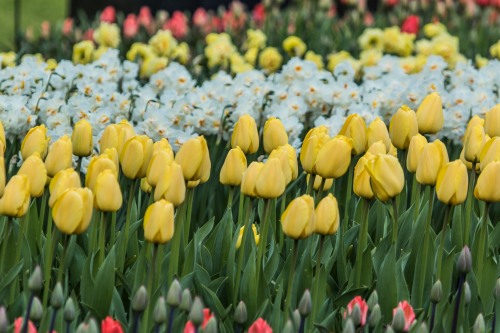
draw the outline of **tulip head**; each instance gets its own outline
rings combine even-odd
[[[108,212],[116,212],[121,208],[123,200],[122,195],[121,189],[117,178],[115,173],[111,169],[106,169],[99,174],[96,181],[95,186],[93,190],[94,194],[94,204],[95,208],[101,211]]]
[[[239,146],[235,147],[237,148],[232,148],[228,153],[221,169],[220,176],[220,180],[221,184],[225,185],[234,186],[240,186],[243,174],[247,167],[247,161],[245,155]]]
[[[27,159],[30,156],[35,152],[38,152],[41,158],[44,159],[47,154],[48,145],[50,140],[47,136],[47,129],[44,125],[40,125],[30,129],[24,138],[21,145],[21,153],[23,160]]]
[[[247,196],[254,198],[258,196],[255,190],[257,178],[265,163],[253,161],[248,167],[243,174],[242,178],[241,187],[241,193]]]
[[[131,137],[135,136],[135,132],[133,126],[126,120],[122,120],[120,123],[108,125],[104,130],[101,136],[99,143],[100,147],[100,151],[103,152],[106,148],[110,148],[114,147],[117,151],[120,156],[125,142],[128,141]]]
[[[2,122],[0,120],[0,141],[2,149],[1,151],[4,153],[5,153],[6,147],[6,140],[4,127]]]
[[[245,154],[250,154],[254,153],[258,150],[259,144],[259,137],[255,119],[249,115],[247,114],[241,116],[235,124],[231,138],[231,147],[233,148],[239,146]]]
[[[147,241],[157,244],[164,244],[172,239],[174,232],[174,205],[163,199],[154,203],[148,207],[145,213],[143,226],[144,228],[144,236]]]
[[[370,147],[369,146],[366,152],[368,152],[374,155],[382,154],[386,154],[387,152],[386,147],[382,140],[379,140],[379,141],[372,143]]]
[[[86,231],[91,221],[93,210],[93,195],[91,190],[87,188],[69,188],[60,195],[55,202],[52,211],[53,220],[55,224],[60,231],[66,234],[80,234]]]
[[[283,173],[285,178],[285,182],[288,186],[291,180],[295,179],[298,171],[298,166],[295,151],[292,146],[288,145],[281,146],[273,150],[269,156],[269,158],[276,158],[280,160]],[[289,147],[292,149],[287,149]]]
[[[303,195],[303,196],[296,198],[290,202],[286,209],[281,216],[281,222],[283,233],[289,237],[296,239],[303,239],[309,237],[315,229],[315,218],[314,199],[308,195]]]
[[[313,188],[315,191],[319,191],[323,178],[319,176],[315,175],[307,174],[306,179],[306,183],[308,184],[311,176],[314,177],[314,181]],[[334,179],[326,179],[323,186],[323,191],[328,191],[332,187]]]
[[[351,162],[351,156],[353,147],[352,143],[352,139],[342,135],[338,135],[329,140],[320,148],[315,161],[313,169],[314,173],[324,178],[339,178],[345,174]]]
[[[416,178],[418,182],[422,184],[434,186],[436,184],[438,172],[445,164],[449,162],[448,154],[445,145],[439,140],[434,141],[434,142],[426,144],[423,150],[419,160],[416,172]]]
[[[444,165],[439,171],[436,184],[436,194],[438,199],[445,204],[450,205],[457,205],[463,203],[466,199],[468,187],[468,175],[466,166],[459,159]]]
[[[339,133],[340,135],[344,135],[353,139],[353,154],[356,155],[362,154],[365,150],[367,143],[367,130],[365,121],[360,115],[356,114],[352,114],[347,117],[344,124]]]
[[[380,201],[385,202],[397,196],[402,190],[404,186],[404,172],[397,158],[391,155],[378,154],[365,166],[370,176],[370,184],[375,195]]]
[[[27,176],[29,180],[30,186],[30,195],[33,197],[40,197],[44,192],[45,187],[47,180],[47,172],[44,163],[37,152],[34,153],[24,161],[21,167],[18,172],[18,174],[23,174]]]
[[[421,134],[434,134],[440,131],[444,124],[444,115],[442,107],[442,102],[441,98],[439,94],[434,92],[426,96],[418,108],[416,113],[418,124],[418,129]]]
[[[64,135],[55,142],[51,144],[47,155],[45,161],[45,165],[47,172],[48,176],[54,177],[56,173],[60,171],[72,167],[72,161],[73,153],[72,144],[70,138],[66,135]]]
[[[420,160],[420,157],[424,149],[427,144],[427,140],[422,134],[417,134],[411,138],[410,143],[408,150],[407,161],[407,170],[411,173],[415,173],[417,169],[418,164]]]
[[[160,149],[155,152],[153,152],[152,157],[150,161],[147,169],[146,176],[147,181],[151,186],[156,187],[160,177],[165,171],[165,167],[172,163],[174,159],[172,154],[171,156],[168,151],[163,149]]]
[[[389,127],[389,132],[391,139],[393,145],[398,149],[406,150],[409,147],[411,139],[414,136],[418,133],[418,124],[417,117],[415,111],[411,109],[408,106],[404,105],[398,109],[391,119]]]
[[[464,158],[471,163],[475,163],[479,161],[479,156],[482,149],[486,142],[486,138],[484,130],[484,127],[480,125],[475,125],[477,126],[472,127],[464,139]]]
[[[152,139],[145,135],[137,135],[126,141],[120,155],[120,163],[122,167],[123,174],[130,179],[136,179],[145,177],[153,151],[153,144]]]
[[[486,142],[481,150],[479,157],[480,163],[480,170],[483,171],[488,164],[493,161],[500,161],[500,137],[493,137]]]
[[[174,154],[171,146],[169,142],[166,138],[162,138],[162,139],[158,141],[153,144],[153,154],[160,150],[162,151],[166,151],[171,159],[172,160],[174,160]]]
[[[302,167],[307,173],[314,173],[314,167],[318,153],[322,146],[330,139],[327,128],[324,126],[320,126],[310,130],[307,134],[303,141],[300,153],[300,159]]]
[[[181,167],[186,181],[199,181],[203,183],[209,179],[211,166],[210,158],[207,143],[203,135],[195,138],[190,139],[183,144],[175,156],[175,160]]]
[[[255,185],[255,191],[259,197],[266,199],[270,199],[277,198],[284,192],[286,185],[285,178],[281,164],[280,160],[277,158],[269,158],[264,164],[257,177]]]
[[[370,182],[370,175],[367,170],[366,165],[376,156],[367,151],[358,161],[356,165],[354,170],[353,181],[353,192],[360,197],[370,200],[374,197],[374,194],[371,187]]]
[[[498,184],[500,180],[500,161],[494,161],[489,163],[479,175],[474,192],[474,196],[479,200],[490,202],[500,202],[500,188]]]
[[[57,198],[68,188],[75,188],[81,186],[79,174],[74,169],[70,168],[69,169],[63,170],[57,173],[54,178],[51,179],[49,186],[50,197],[49,198],[49,207],[53,207]]]
[[[5,190],[6,178],[6,173],[4,157],[1,153],[0,156],[0,197],[3,196],[4,190]]]
[[[11,217],[19,217],[24,216],[27,212],[29,207],[30,201],[30,185],[29,181],[28,176],[22,174],[13,176],[6,185],[3,196],[0,199],[0,215],[3,215]]]
[[[183,174],[181,166],[175,162],[173,162],[166,166],[164,172],[161,174],[156,187],[155,188],[154,197],[155,201],[160,201],[158,200],[164,199],[171,203],[176,207],[183,203],[185,199],[186,187],[186,183]]]
[[[285,128],[283,124],[279,119],[274,117],[269,117],[264,126],[263,135],[263,144],[265,152],[269,154],[275,149],[288,143],[288,136]]]
[[[367,131],[367,144],[366,148],[370,147],[374,143],[379,141],[383,142],[386,148],[386,152],[388,152],[391,146],[391,140],[386,124],[382,121],[380,117],[376,117],[369,125]]]
[[[466,128],[464,135],[462,138],[462,142],[465,142],[465,140],[468,136],[471,129],[476,126],[479,125],[483,127],[484,129],[484,119],[478,116],[479,115],[474,115],[469,121]]]
[[[497,104],[490,110],[486,113],[484,123],[484,127],[486,134],[487,134],[491,137],[496,137],[500,136],[500,104]]]
[[[85,180],[85,185],[92,190],[94,189],[97,178],[99,174],[103,171],[108,169],[112,171],[116,178],[118,178],[118,171],[114,162],[106,153],[101,155],[92,157],[87,168],[87,172]]]
[[[73,154],[79,157],[83,157],[90,156],[93,148],[93,144],[92,129],[91,124],[85,119],[81,119],[75,124],[71,138],[73,150]]]
[[[315,213],[315,228],[314,232],[323,235],[331,235],[337,232],[339,225],[339,215],[338,204],[336,198],[330,193],[321,200],[316,208]]]

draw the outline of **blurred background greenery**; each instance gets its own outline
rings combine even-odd
[[[15,1],[19,1],[21,10],[20,23],[21,31],[25,31],[28,27],[32,26],[35,36],[39,33],[40,29],[39,28],[41,23],[46,20],[53,25],[58,21],[62,21],[66,15],[67,11],[67,0],[2,0],[0,3],[0,51],[9,51],[14,49],[14,7]]]

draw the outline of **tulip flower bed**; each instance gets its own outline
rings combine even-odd
[[[231,77],[222,71],[199,85],[184,67],[174,62],[145,81],[138,79],[139,65],[118,59],[118,51],[109,51],[90,64],[78,65],[62,60],[55,69],[30,57],[0,72],[0,145],[3,153],[0,167],[0,332],[53,332],[121,332],[245,332],[420,332],[497,331],[500,306],[500,216],[496,202],[500,201],[500,110],[497,77],[499,62],[494,60],[481,69],[460,62],[451,70],[445,59],[431,55],[418,73],[406,74],[397,57],[385,56],[374,66],[365,68],[361,82],[349,61],[340,62],[331,73],[320,69],[312,62],[293,57],[278,73],[270,75],[254,70]]]

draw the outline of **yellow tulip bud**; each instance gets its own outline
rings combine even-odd
[[[339,215],[338,204],[336,198],[330,193],[321,200],[316,208],[315,213],[315,228],[314,232],[318,234],[325,235],[331,235],[337,232],[339,225]]]
[[[463,203],[466,199],[468,187],[468,175],[466,166],[459,160],[455,160],[444,165],[439,171],[436,184],[436,194],[438,199],[445,204],[450,205],[457,205]]]
[[[220,180],[221,184],[225,185],[234,186],[240,186],[243,174],[247,167],[247,161],[245,155],[239,146],[236,147],[230,150],[227,155],[223,165],[221,169],[220,176]]]
[[[307,134],[303,141],[302,146],[300,153],[300,159],[303,169],[308,173],[314,173],[314,168],[317,156],[322,146],[330,139],[327,128],[324,126],[320,126],[310,130]]]
[[[353,154],[356,155],[362,154],[365,150],[367,142],[367,130],[365,122],[363,118],[357,114],[351,114],[345,121],[343,126],[338,134],[352,138],[353,142]]]
[[[315,175],[312,175],[314,178],[315,176],[314,181],[313,188],[315,191],[319,191],[323,178],[319,176]],[[331,179],[326,179],[323,186],[323,191],[328,191],[333,185],[333,183],[334,179],[330,178]],[[307,174],[306,178],[306,182],[308,185],[311,174]]]
[[[345,174],[351,162],[351,155],[353,148],[352,139],[342,135],[338,135],[324,143],[319,150],[315,160],[313,172],[323,178],[339,178]]]
[[[20,175],[22,174],[27,176],[30,184],[30,195],[33,197],[40,197],[44,192],[45,187],[47,180],[47,172],[43,161],[39,156],[38,152],[36,152],[26,159],[23,163],[17,174]]]
[[[479,200],[490,202],[500,202],[500,186],[498,186],[500,179],[500,161],[493,161],[488,164],[483,170],[480,174],[477,180],[476,186],[474,190],[474,196]]]
[[[79,174],[74,169],[70,168],[69,169],[63,170],[57,173],[51,180],[49,186],[50,197],[49,198],[49,206],[52,207],[57,199],[66,189],[71,188],[80,187],[81,185]]]
[[[479,125],[483,127],[484,129],[484,119],[480,118],[478,115],[474,115],[469,121],[467,126],[463,137],[462,138],[462,142],[465,142],[465,140],[468,136],[470,131],[474,126]]]
[[[147,182],[147,178],[145,177],[141,179],[140,183],[140,187],[143,192],[147,193],[151,193],[152,189],[152,186]]]
[[[93,195],[91,190],[87,188],[69,188],[60,195],[55,202],[52,211],[53,220],[58,229],[63,233],[68,234],[80,234],[86,231],[91,221],[93,210]]]
[[[186,188],[186,184],[181,166],[175,162],[173,162],[165,167],[165,171],[161,174],[154,192],[154,197],[155,201],[159,201],[163,198],[172,203],[176,207],[183,203],[185,199]]]
[[[96,209],[101,211],[108,212],[116,212],[121,208],[123,199],[121,189],[115,174],[112,170],[106,169],[99,174],[96,181],[95,186],[93,190],[94,196],[94,205]]]
[[[288,136],[285,128],[282,122],[278,119],[274,117],[270,117],[266,122],[264,126],[263,135],[263,143],[265,152],[269,154],[273,150],[279,147],[288,143]]]
[[[21,145],[21,154],[24,161],[26,159],[30,156],[35,152],[38,152],[41,158],[44,159],[47,154],[48,144],[50,140],[46,135],[47,129],[44,125],[40,125],[30,129],[24,138]]]
[[[404,186],[404,172],[397,158],[391,155],[388,155],[378,154],[364,166],[370,175],[370,183],[375,196],[382,202],[388,201],[398,195],[402,190]]]
[[[426,96],[418,108],[416,113],[418,124],[418,129],[421,134],[434,134],[440,131],[444,124],[444,116],[442,106],[442,102],[441,98],[439,94],[434,92]]]
[[[276,158],[280,160],[283,173],[285,180],[287,186],[293,178],[296,172],[298,172],[298,165],[296,161],[296,156],[295,151],[292,147],[287,144],[286,146],[280,146],[272,151],[268,158]],[[288,149],[288,145],[291,149]]]
[[[117,173],[117,175],[120,168],[118,152],[117,152],[116,148],[112,147],[111,148],[107,148],[102,152],[100,156],[106,156],[112,160],[115,165]]]
[[[111,170],[115,176],[115,178],[118,178],[118,172],[115,164],[111,158],[107,154],[103,154],[98,156],[94,156],[90,161],[87,170],[85,181],[85,186],[94,191],[95,184],[97,180],[98,175],[103,171],[107,169]]]
[[[438,172],[443,166],[449,162],[448,154],[445,146],[439,139],[431,143],[427,143],[424,147],[417,166],[416,174],[416,178],[419,183],[426,185],[430,185],[434,186],[436,184]]]
[[[158,141],[153,144],[153,154],[160,150],[165,151],[166,151],[171,158],[171,160],[174,160],[174,154],[171,146],[169,142],[166,138],[162,138],[162,139]]]
[[[484,123],[484,128],[486,133],[491,137],[500,136],[500,104],[497,104],[490,110],[486,113]]]
[[[72,135],[71,139],[73,148],[73,154],[77,156],[82,157],[90,156],[93,148],[93,144],[92,129],[91,124],[85,119],[81,119],[75,124]]]
[[[256,245],[258,246],[260,240],[260,236],[257,231],[256,225],[254,224],[252,224],[253,237]],[[238,238],[236,244],[236,249],[239,249],[241,246],[243,235],[245,228],[244,226],[240,228]]]
[[[354,170],[353,181],[353,189],[354,193],[360,197],[370,200],[374,197],[374,194],[371,187],[370,180],[370,175],[367,170],[366,165],[376,156],[367,151],[358,161],[356,165]]]
[[[296,239],[303,239],[308,237],[313,233],[315,226],[315,218],[314,199],[309,195],[303,195],[291,201],[281,216],[281,222],[283,233],[289,237]]]
[[[418,133],[418,123],[416,113],[406,105],[404,105],[398,109],[391,119],[389,127],[389,131],[392,143],[396,148],[404,150],[408,149],[412,137]]]
[[[284,192],[286,185],[285,181],[285,177],[282,169],[280,160],[277,158],[269,158],[264,164],[257,177],[255,185],[255,191],[259,197],[267,199],[277,198]]]
[[[464,144],[464,155],[465,159],[469,161],[474,163],[479,161],[479,156],[482,149],[486,142],[484,128],[480,125],[476,125],[468,131],[468,135],[465,139]]]
[[[210,174],[211,164],[207,143],[203,135],[195,138],[190,139],[181,146],[175,157],[175,160],[181,167],[186,181],[195,181],[200,180],[201,184],[205,182],[209,179]]]
[[[379,118],[381,117],[377,117],[369,124],[367,131],[367,144],[366,148],[368,148],[374,143],[379,141],[383,142],[386,148],[386,152],[388,152],[391,146],[391,141],[388,130],[386,124]]]
[[[6,173],[4,157],[3,155],[0,155],[0,197],[2,197],[5,189],[6,179]]]
[[[30,185],[28,177],[25,174],[13,176],[9,181],[6,186],[2,198],[0,198],[0,215],[3,215],[11,217],[19,217],[24,216],[27,212],[29,207],[30,201]]]
[[[174,232],[174,206],[169,202],[163,199],[154,203],[148,207],[145,213],[143,226],[144,228],[144,236],[147,241],[157,244],[164,244],[172,239]]]
[[[99,142],[100,146],[100,151],[103,152],[107,148],[113,147],[117,149],[118,155],[120,155],[124,145],[131,137],[135,136],[135,131],[131,124],[126,120],[122,120],[120,123],[108,125],[102,133],[101,138]]]
[[[188,181],[186,185],[188,189],[197,187],[200,183],[200,180],[195,180],[197,181]]]
[[[148,167],[146,174],[146,180],[151,186],[156,187],[158,182],[161,175],[164,171],[166,166],[173,162],[174,158],[166,149],[160,149],[154,152],[150,161]]]
[[[285,145],[278,147],[277,150],[285,150],[288,154],[288,159],[291,171],[292,181],[298,178],[298,162],[296,149],[294,148],[289,144],[285,144]]]
[[[255,120],[254,118],[247,114],[241,116],[235,124],[231,138],[231,147],[233,148],[239,146],[245,154],[250,154],[254,153],[258,150],[259,144],[259,137]]]
[[[464,165],[465,165],[468,170],[472,170],[472,163],[466,160],[465,157],[465,149],[464,147],[461,151],[460,155],[460,159]],[[476,163],[475,166],[476,173],[480,171],[480,163]]]
[[[145,177],[147,169],[153,153],[153,142],[147,135],[138,135],[131,138],[124,144],[120,157],[120,163],[122,167],[123,174],[130,179],[136,179]]]
[[[47,155],[45,161],[45,165],[47,173],[50,177],[54,177],[56,173],[60,171],[72,167],[72,144],[70,138],[66,135],[64,135],[55,142],[51,144]]]
[[[382,140],[379,140],[379,141],[372,143],[370,147],[368,148],[366,152],[369,152],[374,155],[382,154],[386,154],[387,152],[386,147]]]
[[[241,193],[247,196],[252,197],[256,197],[258,196],[255,190],[256,181],[258,176],[264,165],[264,163],[260,162],[255,162],[255,161],[251,163],[243,174],[241,185]]]
[[[410,139],[410,144],[408,149],[407,162],[407,170],[411,173],[416,173],[417,169],[420,159],[420,157],[424,149],[427,144],[427,140],[422,134],[417,134]]]
[[[500,161],[500,137],[493,137],[486,142],[481,150],[479,157],[480,162],[480,167],[481,173],[487,165],[493,161]]]
[[[1,143],[3,148],[2,150],[2,154],[5,153],[6,147],[6,143],[5,132],[4,127],[2,121],[0,121],[0,143]]]

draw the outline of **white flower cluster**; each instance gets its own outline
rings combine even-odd
[[[369,124],[377,115],[388,123],[393,113],[404,103],[415,110],[427,93],[438,91],[442,97],[445,114],[445,127],[437,136],[459,141],[472,114],[483,114],[499,102],[500,68],[500,61],[490,61],[488,65],[478,70],[470,64],[460,63],[452,70],[447,69],[444,59],[430,56],[422,72],[407,75],[400,66],[401,58],[385,55],[376,66],[364,68],[362,83],[355,83],[355,70],[346,62],[339,64],[332,73],[319,69],[311,62],[294,58],[284,65],[281,72],[266,77],[262,72],[254,70],[232,77],[223,71],[199,85],[184,66],[174,63],[155,74],[143,85],[138,79],[138,65],[128,61],[120,62],[117,50],[110,50],[95,62],[87,65],[75,65],[68,61],[61,61],[54,72],[46,71],[47,64],[38,61],[33,57],[24,59],[19,66],[0,70],[0,117],[8,137],[12,140],[22,138],[29,128],[43,122],[53,140],[72,131],[72,124],[85,117],[92,125],[96,143],[106,125],[125,119],[131,121],[139,134],[147,134],[155,140],[167,137],[175,150],[191,136],[219,134],[227,139],[234,123],[242,114],[250,114],[262,125],[270,115],[280,118],[288,132],[291,144],[298,148],[303,131],[313,126],[324,125],[328,127],[331,135],[337,134],[348,114],[359,113]]]

